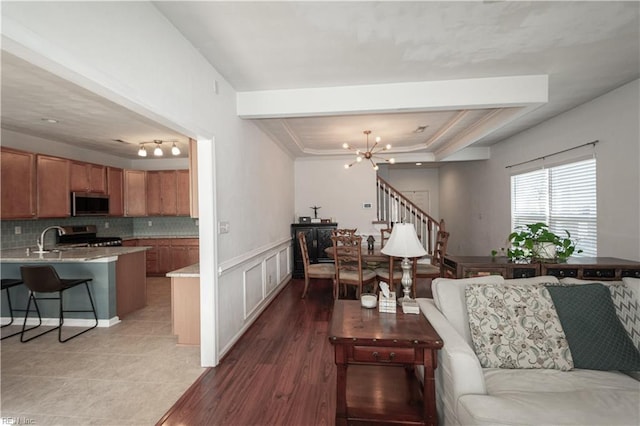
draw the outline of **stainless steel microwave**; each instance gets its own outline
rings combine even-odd
[[[92,216],[109,215],[109,196],[104,194],[73,192],[71,194],[71,216]]]

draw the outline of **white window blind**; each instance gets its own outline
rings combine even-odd
[[[512,230],[529,223],[545,222],[553,232],[564,238],[566,230],[570,232],[572,238],[583,252],[574,256],[597,256],[596,163],[595,159],[581,161],[512,176],[511,181],[511,206]]]

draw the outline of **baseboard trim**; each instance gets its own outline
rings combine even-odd
[[[91,319],[85,319],[69,318],[64,320],[64,327],[68,326],[71,327],[90,327],[96,322]],[[118,316],[116,316],[110,319],[98,319],[98,327],[107,328],[117,324],[121,322]],[[42,318],[42,326],[57,326],[59,322],[59,318]],[[28,317],[26,324],[28,326],[34,326],[38,324],[38,318]],[[22,326],[24,322],[24,319],[14,319],[14,323],[12,325]],[[10,317],[1,317],[2,324],[6,324],[10,321]]]

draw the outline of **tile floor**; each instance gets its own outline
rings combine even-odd
[[[1,371],[0,424],[66,425],[154,425],[198,377],[204,370],[200,365],[200,347],[176,347],[176,339],[171,332],[170,280],[166,278],[147,278],[148,306],[126,317],[121,323],[109,328],[97,328],[63,344],[57,342],[57,333],[53,332],[26,343],[20,343],[18,335],[1,341],[0,359]],[[2,329],[3,336],[19,329],[12,326]]]

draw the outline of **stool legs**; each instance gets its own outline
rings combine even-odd
[[[58,329],[58,341],[62,343],[66,342],[92,329],[97,327],[98,323],[97,313],[95,307],[88,284],[88,282],[84,282],[91,306],[91,310],[64,310],[63,305],[63,294],[64,290],[58,291],[58,297],[36,297],[34,292],[30,291],[29,298],[25,314],[25,318],[22,329],[20,340],[24,343],[32,340],[38,337]],[[25,339],[24,332],[37,328],[42,325],[42,320],[39,308],[38,307],[37,300],[59,300],[59,324],[55,327],[30,337]],[[62,327],[64,323],[64,314],[70,312],[89,312],[93,313],[95,323],[91,326],[63,339],[62,336]],[[31,310],[31,304],[32,300],[38,317],[38,325],[25,329],[28,316]]]

